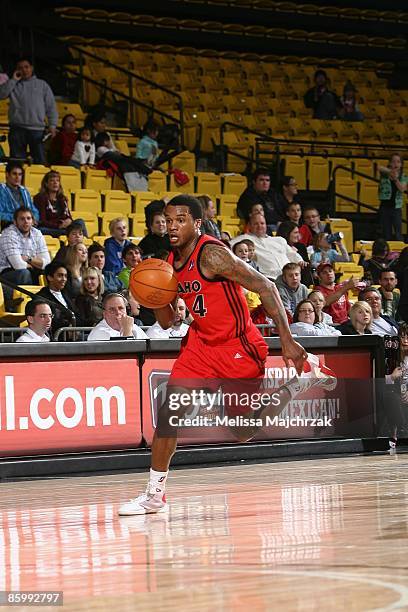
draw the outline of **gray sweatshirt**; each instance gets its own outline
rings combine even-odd
[[[307,298],[308,294],[308,290],[306,286],[302,284],[295,290],[291,289],[283,280],[282,275],[281,275],[276,279],[275,283],[281,297],[284,306],[286,310],[293,314],[298,303]]]
[[[56,127],[58,120],[58,114],[54,97],[52,90],[45,81],[33,76],[30,79],[17,81],[11,78],[0,86],[0,99],[10,98],[9,115],[9,120],[10,126],[16,126],[25,128],[31,130],[42,130],[45,126],[45,118],[48,118],[49,127]]]

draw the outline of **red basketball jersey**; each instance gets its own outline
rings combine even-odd
[[[198,240],[193,252],[181,268],[175,271],[178,281],[178,295],[183,298],[194,320],[193,325],[199,337],[207,344],[219,344],[235,338],[241,337],[254,327],[241,286],[235,282],[220,277],[215,279],[207,279],[203,274],[200,267],[200,257],[205,244],[216,244],[226,248],[219,240],[203,234]],[[170,253],[168,262],[174,266],[174,253]]]

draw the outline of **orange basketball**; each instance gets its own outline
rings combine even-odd
[[[134,298],[143,306],[154,309],[163,307],[173,301],[177,294],[178,283],[172,266],[164,260],[154,258],[150,258],[143,261],[134,268],[131,272],[129,280],[129,289]]]

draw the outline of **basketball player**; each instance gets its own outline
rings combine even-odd
[[[186,379],[206,379],[206,385],[212,379],[245,379],[258,385],[264,376],[265,361],[268,351],[265,341],[251,320],[242,287],[259,294],[265,310],[275,322],[281,341],[282,357],[287,367],[293,363],[299,376],[289,381],[279,389],[280,402],[279,411],[297,394],[316,385],[331,389],[336,383],[336,379],[319,366],[317,356],[307,354],[304,348],[293,340],[288,326],[287,317],[275,284],[238,258],[221,242],[212,237],[200,234],[202,212],[200,204],[193,196],[179,194],[166,205],[164,212],[172,250],[168,260],[173,266],[179,282],[179,290],[194,320],[170,375],[167,398],[159,412],[158,423],[152,445],[152,463],[149,481],[146,492],[119,507],[119,515],[131,515],[161,512],[166,510],[165,486],[170,462],[177,445],[177,435],[163,435],[163,422],[169,419],[169,396],[177,391],[181,393],[186,390]],[[176,315],[172,304],[155,311],[157,319],[164,329],[171,326]],[[308,372],[308,377],[299,377],[303,371]]]

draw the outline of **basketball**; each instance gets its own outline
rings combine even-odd
[[[154,258],[150,258],[143,261],[134,268],[131,272],[129,280],[129,289],[133,297],[143,306],[154,309],[163,307],[173,301],[177,295],[177,291],[178,283],[172,266],[164,260]]]

